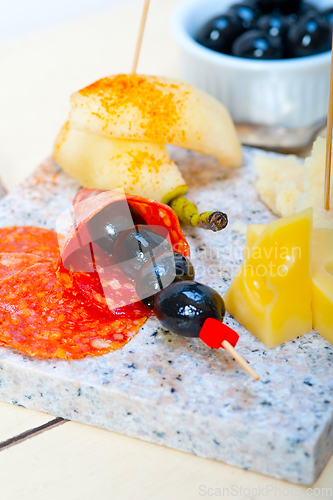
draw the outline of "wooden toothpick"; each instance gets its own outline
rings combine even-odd
[[[136,74],[137,68],[140,52],[143,36],[146,20],[149,6],[150,0],[145,0],[141,21],[139,33],[137,41],[136,49],[132,68],[132,74]]]
[[[329,103],[327,123],[327,132],[326,155],[325,183],[324,201],[324,205],[326,210],[330,210],[330,196],[331,174],[332,146],[332,134],[333,112],[333,36],[332,38],[332,44],[331,65],[330,80],[329,99]]]
[[[228,341],[224,340],[221,345],[228,351],[231,355],[242,367],[255,381],[258,381],[260,378],[259,374],[252,368],[249,364]]]

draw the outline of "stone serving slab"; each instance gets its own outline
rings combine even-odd
[[[36,359],[7,348],[0,347],[0,400],[76,421],[100,427],[190,453],[226,462],[233,465],[297,483],[310,484],[316,479],[333,451],[333,346],[315,332],[270,350],[227,315],[226,322],[241,334],[238,349],[262,377],[259,382],[253,382],[224,350],[210,350],[198,339],[186,339],[164,330],[155,318],[150,318],[131,342],[119,350],[100,357],[73,361]],[[189,196],[201,210],[220,209],[228,213],[230,224],[224,231],[216,234],[192,228],[184,229],[192,250],[192,261],[197,271],[197,280],[209,284],[223,295],[241,263],[245,240],[242,229],[249,223],[267,223],[275,218],[259,200],[254,185],[253,157],[259,151],[244,147],[244,167],[232,172],[220,168],[215,160],[191,152],[175,149],[170,150],[189,184]],[[57,215],[69,208],[79,185],[60,170],[52,161],[48,159],[31,177],[0,201],[0,226],[34,225],[55,230]]]

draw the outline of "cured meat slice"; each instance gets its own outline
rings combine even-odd
[[[176,213],[169,206],[151,199],[133,195],[125,195],[116,191],[104,191],[82,188],[77,194],[73,202],[76,221],[75,231],[82,229],[89,220],[110,204],[125,200],[131,208],[135,209],[143,218],[148,225],[152,225],[161,226],[168,229],[172,245],[174,250],[190,258],[190,252],[189,245],[183,233]],[[74,235],[70,231],[65,239],[64,245]]]
[[[89,306],[88,302],[79,295],[74,295],[64,290],[57,281],[53,261],[35,265],[2,281],[0,288],[0,341],[6,345],[33,356],[51,358],[77,359],[89,356],[97,356],[119,348],[125,344],[135,335],[146,320],[146,315],[139,318],[118,318],[108,312],[104,314],[97,309]]]
[[[0,228],[0,252],[5,253],[28,253],[41,256],[48,259],[54,260],[59,257],[59,253],[58,236],[56,232],[46,229],[30,226],[19,226],[17,227],[10,227]]]
[[[103,311],[112,310],[115,315],[122,316],[139,317],[143,314],[148,315],[153,314],[148,309],[138,298],[133,283],[115,265],[111,256],[97,245],[89,232],[88,223],[103,210],[113,204],[125,203],[129,213],[134,213],[144,222],[149,225],[159,226],[167,230],[173,250],[189,257],[189,246],[181,230],[176,213],[167,205],[145,198],[125,194],[113,191],[102,191],[86,189],[80,189],[74,201],[75,223],[65,238],[61,250],[61,257],[58,262],[57,275],[60,283],[67,289],[75,293],[81,293],[88,299],[91,304]]]
[[[115,265],[112,257],[95,243],[91,243],[82,246],[69,255],[67,259],[62,262],[58,272],[59,281],[64,288],[75,294],[82,294],[88,302],[90,304],[106,312],[112,311],[112,315],[135,318],[152,315],[152,311],[142,303],[136,293],[134,285],[124,273]]]
[[[43,257],[31,254],[25,253],[0,253],[0,281],[11,276],[16,273],[24,270],[29,267],[34,265],[46,261]]]

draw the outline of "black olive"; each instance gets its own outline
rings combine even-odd
[[[159,226],[135,225],[122,232],[118,237],[114,245],[113,252],[113,256],[116,264],[130,279],[134,280],[141,267],[149,260],[153,257],[165,251],[172,251],[172,247],[167,238],[169,234],[165,227]]]
[[[307,2],[301,2],[301,5],[298,14],[299,17],[310,12],[318,14],[320,14],[320,12],[317,8],[316,6],[311,3]]]
[[[327,19],[313,12],[309,12],[300,18],[289,30],[287,40],[287,52],[289,57],[303,57],[318,54],[330,50],[332,37],[332,27]]]
[[[132,207],[125,201],[118,201],[107,206],[88,221],[87,226],[88,231],[93,242],[110,254],[112,254],[115,241],[122,231],[136,224],[143,224],[145,223],[144,219],[137,210]]]
[[[165,252],[164,253],[157,255],[145,263],[141,268],[136,276],[135,283],[136,291],[139,297],[146,305],[152,309],[154,309],[154,300],[157,293],[175,281],[192,281],[195,276],[194,269],[190,261],[185,257],[179,253]]]
[[[332,27],[333,25],[333,7],[330,8],[325,10],[322,14],[322,16],[328,20],[330,23]]]
[[[258,29],[267,32],[270,36],[275,37],[280,36],[284,40],[288,33],[289,28],[293,23],[291,16],[284,16],[279,13],[274,13],[262,16],[258,21],[256,27]]]
[[[208,286],[192,281],[181,281],[173,283],[158,293],[155,298],[155,314],[164,327],[173,332],[188,337],[198,337],[201,329],[204,323],[207,318],[214,318],[222,322],[225,314],[225,306],[222,297],[214,290]]]
[[[196,37],[196,41],[202,45],[208,48],[221,53],[230,54],[232,43],[244,30],[240,21],[235,15],[225,14],[214,18],[205,24]]]
[[[275,11],[284,14],[290,14],[297,13],[301,6],[301,0],[258,0],[258,6],[261,11],[266,14],[271,13]]]
[[[242,2],[240,3],[235,3],[228,9],[227,13],[236,16],[239,20],[243,28],[247,30],[253,28],[258,18],[260,13],[255,3],[253,2]]]
[[[176,273],[176,277],[175,280],[178,281],[193,281],[195,277],[195,273],[194,268],[192,264],[188,258],[179,253],[174,253],[174,257]]]
[[[232,54],[238,57],[264,60],[271,59],[279,59],[283,58],[283,45],[280,37],[273,37],[261,30],[252,30],[243,34],[237,38],[232,47]]]

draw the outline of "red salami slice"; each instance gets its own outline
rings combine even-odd
[[[58,263],[57,273],[59,281],[65,288],[75,293],[82,293],[92,305],[104,311],[113,310],[114,315],[123,316],[138,317],[151,314],[150,310],[144,306],[137,296],[132,282],[114,265],[112,257],[98,247],[92,240],[87,227],[87,223],[102,210],[113,203],[125,202],[142,217],[146,224],[166,228],[174,250],[189,257],[189,246],[181,230],[177,216],[173,210],[168,206],[155,201],[137,196],[127,195],[112,191],[101,191],[81,189],[74,200],[75,223],[65,238],[61,250],[61,257]]]
[[[0,253],[0,281],[11,276],[16,273],[25,270],[25,269],[38,263],[44,262],[46,260],[44,258],[39,256],[26,253]]]
[[[145,321],[147,317],[135,318],[117,318],[113,315],[101,313],[97,308],[91,307],[79,295],[75,296],[67,292],[58,284],[53,263],[49,262],[35,265],[2,281],[0,288],[0,341],[22,352],[39,357],[75,359],[100,355],[119,348],[125,344],[134,336]]]
[[[12,227],[0,228],[0,252],[5,253],[28,253],[41,256],[45,258],[53,260],[59,258],[59,253],[58,236],[56,232],[38,227],[26,226],[21,226],[19,227]]]
[[[134,285],[115,265],[111,256],[94,243],[90,243],[81,247],[69,255],[58,274],[59,281],[63,287],[74,293],[83,295],[89,303],[106,312],[112,312],[116,316],[138,318],[151,315],[153,312],[142,303],[136,293]]]
[[[77,194],[73,202],[75,210],[76,226],[72,229],[76,232],[84,227],[88,221],[105,207],[113,203],[126,199],[129,206],[135,209],[144,219],[147,225],[152,225],[161,226],[167,229],[169,233],[172,245],[174,250],[190,258],[190,251],[188,243],[181,229],[177,214],[169,206],[151,199],[133,195],[125,195],[116,191],[102,191],[85,188],[82,188]],[[65,239],[64,245],[74,235],[70,232]]]

